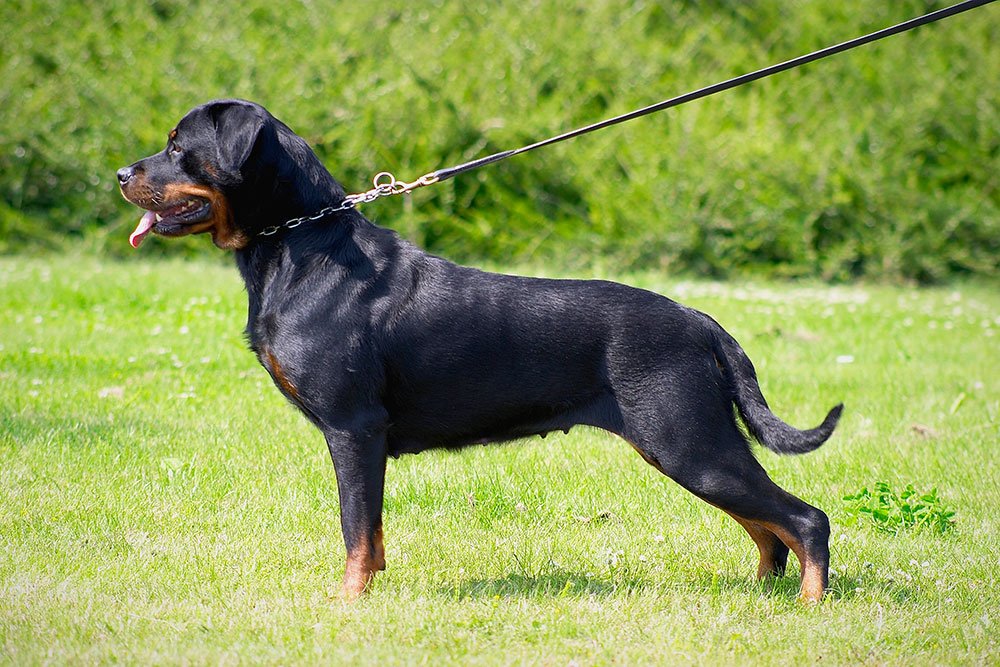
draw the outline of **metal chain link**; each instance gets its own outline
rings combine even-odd
[[[361,193],[348,194],[340,204],[324,208],[313,214],[291,219],[277,225],[267,227],[259,232],[258,236],[271,236],[284,229],[293,229],[304,223],[320,220],[330,214],[355,208],[357,205],[372,202],[379,198],[408,193],[415,189],[436,183],[438,179],[435,174],[427,174],[412,182],[397,180],[390,172],[379,172],[373,179],[373,188]]]

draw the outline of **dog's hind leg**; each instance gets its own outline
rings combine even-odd
[[[782,577],[786,568],[789,549],[776,535],[756,522],[743,518],[731,512],[724,510],[744,528],[756,545],[759,551],[759,561],[757,573],[757,579],[762,580],[770,576]]]
[[[693,423],[713,424],[714,428],[700,427],[664,438],[637,437],[633,445],[646,460],[703,500],[725,511],[743,526],[757,545],[760,552],[758,577],[783,570],[789,548],[799,560],[801,581],[800,598],[810,602],[820,601],[828,582],[829,554],[829,521],[824,513],[783,490],[773,482],[753,456],[743,436],[731,421],[711,420]]]
[[[759,524],[751,520],[745,519],[731,512],[724,510],[745,529],[758,548],[760,557],[756,579],[761,580],[768,576],[782,576],[786,568],[789,549],[776,535]],[[630,443],[636,451],[645,461],[665,474],[666,472],[655,459],[648,455],[637,445]]]

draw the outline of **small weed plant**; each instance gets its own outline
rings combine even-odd
[[[908,529],[927,529],[940,534],[948,532],[955,524],[955,512],[947,508],[939,496],[935,487],[930,492],[922,494],[916,490],[913,484],[909,484],[898,495],[886,482],[877,482],[872,492],[866,487],[857,493],[845,496],[843,500],[848,503],[848,510],[853,523],[866,517],[878,530],[889,533],[896,533]]]

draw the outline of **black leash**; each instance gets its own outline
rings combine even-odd
[[[434,171],[421,178],[429,178],[436,182],[443,181],[470,170],[505,159],[512,156],[566,140],[601,129],[702,98],[834,55],[900,33],[988,4],[995,0],[967,0],[957,4],[864,36],[816,51],[790,60],[745,74],[630,112],[558,135],[520,148],[505,151],[452,167]]]
[[[966,0],[954,5],[842,43],[827,47],[793,59],[748,73],[630,112],[557,135],[516,149],[507,150],[461,164],[428,173],[411,182],[399,181],[390,172],[380,172],[373,180],[373,188],[363,193],[349,194],[340,205],[322,210],[313,215],[294,219],[277,226],[267,228],[262,234],[271,235],[283,228],[295,227],[309,220],[315,220],[335,211],[345,210],[381,197],[406,193],[418,188],[444,181],[465,172],[523,153],[699,99],[837,54],[989,4],[995,0]]]

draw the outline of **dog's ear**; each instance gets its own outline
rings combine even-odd
[[[219,163],[224,170],[232,174],[239,174],[261,136],[268,121],[263,110],[247,104],[231,103],[212,107],[211,114],[215,126]]]

